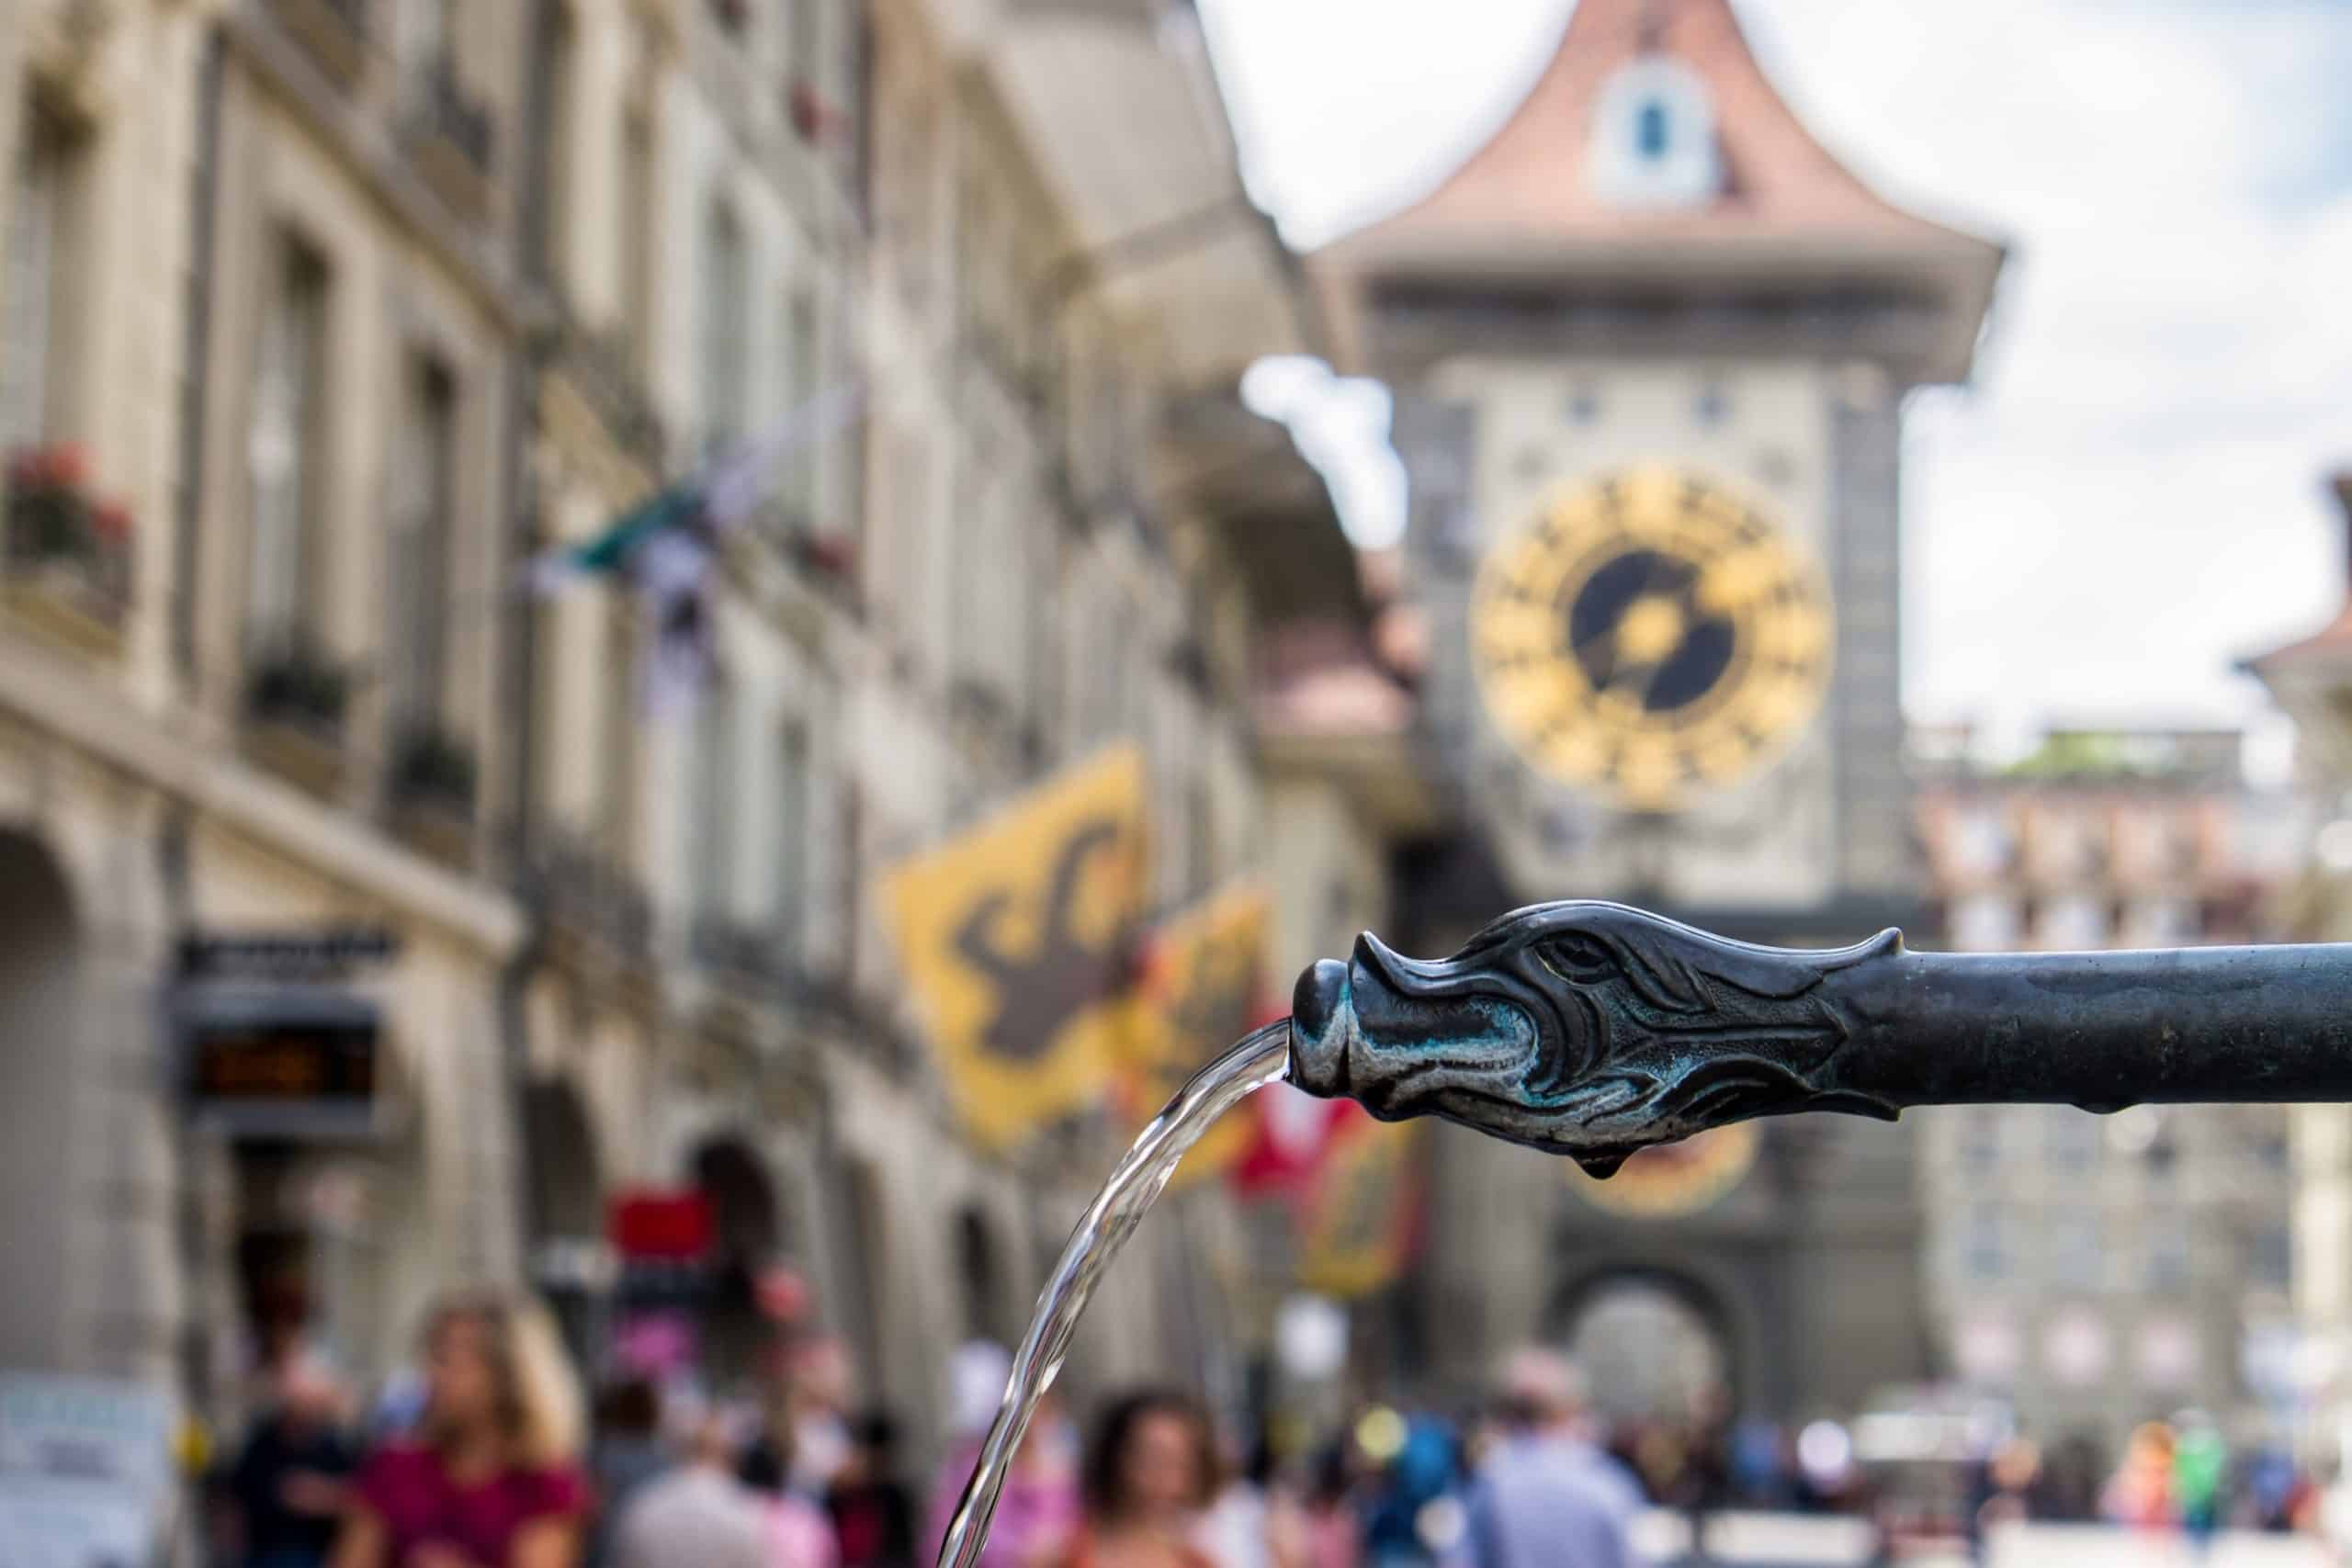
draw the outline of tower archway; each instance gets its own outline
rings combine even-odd
[[[1581,1365],[1588,1381],[1594,1413],[1610,1423],[1678,1423],[1722,1417],[1736,1403],[1745,1370],[1737,1326],[1724,1301],[1713,1288],[1691,1275],[1668,1267],[1600,1268],[1573,1282],[1560,1296],[1552,1315],[1550,1338]]]

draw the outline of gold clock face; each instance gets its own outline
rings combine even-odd
[[[1619,471],[1564,493],[1489,553],[1479,572],[1470,613],[1472,656],[1484,702],[1500,732],[1533,767],[1556,780],[1598,793],[1628,810],[1670,810],[1698,792],[1738,783],[1774,759],[1816,714],[1826,688],[1833,638],[1829,604],[1816,569],[1752,502],[1703,478],[1660,464]]]

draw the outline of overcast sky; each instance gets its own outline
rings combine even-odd
[[[1906,441],[1906,695],[1915,718],[1973,717],[2006,728],[2049,720],[2149,722],[2233,720],[2261,707],[2260,687],[2230,672],[2232,660],[2312,629],[2342,604],[2344,543],[2322,475],[2352,460],[2352,5],[2340,0],[1735,0],[1761,63],[1822,141],[1883,192],[1916,209],[2008,241],[2013,251],[1973,388],[1917,398]],[[1569,0],[1200,0],[1256,193],[1296,245],[1314,246],[1410,198],[1438,179],[1506,117],[1557,41]]]

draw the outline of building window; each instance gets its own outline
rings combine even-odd
[[[2154,946],[2184,945],[2195,942],[2199,934],[2196,906],[2191,900],[2173,897],[2159,897],[2141,901],[2131,909],[2133,945]]]
[[[1963,951],[2000,951],[2015,946],[2021,930],[2020,913],[2016,900],[1997,895],[1986,894],[1965,897],[1953,901],[1949,915],[1950,939],[1955,948]]]
[[[808,726],[795,718],[783,724],[778,743],[778,790],[776,801],[776,855],[775,870],[775,932],[780,951],[796,959],[802,954],[805,919],[808,901],[809,830],[812,782]]]
[[[85,316],[74,299],[81,274],[81,231],[84,141],[53,116],[32,105],[25,117],[9,209],[5,276],[0,276],[0,449],[12,450],[53,440],[68,434],[72,385],[80,359],[71,337]]]
[[[2071,1176],[2087,1172],[2097,1160],[2100,1141],[2100,1124],[2090,1113],[2054,1107],[2047,1112],[2046,1146],[2048,1159],[2055,1170]]]
[[[700,360],[701,366],[701,416],[706,454],[715,454],[739,443],[747,429],[748,379],[745,245],[739,219],[724,201],[713,201],[709,210],[702,254]]]
[[[2092,950],[2105,946],[2109,939],[2108,907],[2102,900],[2072,895],[2051,899],[2045,908],[2040,938],[2043,947],[2064,951]]]
[[[1636,116],[1635,145],[1638,154],[1645,159],[1652,160],[1663,158],[1670,149],[1670,112],[1664,102],[1653,98],[1641,105]]]
[[[2188,1237],[2175,1222],[2159,1217],[2156,1222],[2160,1227],[2149,1235],[2146,1258],[2146,1283],[2150,1292],[2173,1292],[2186,1289],[2190,1283],[2191,1272]]]
[[[733,705],[728,682],[715,671],[701,696],[695,738],[695,788],[687,794],[690,840],[691,910],[696,923],[724,923],[731,915],[737,787]]]
[[[2257,1285],[2283,1291],[2292,1282],[2292,1245],[2290,1231],[2283,1225],[2268,1225],[2256,1230],[2250,1241],[2248,1269],[2250,1280]]]
[[[814,89],[826,85],[820,67],[820,40],[822,19],[819,14],[822,0],[781,0],[786,13],[785,23],[786,58],[786,70],[791,78]]]
[[[1962,1163],[1970,1179],[1979,1182],[1996,1177],[2001,1165],[2000,1112],[1985,1108],[1970,1108],[1960,1113],[1964,1119],[1962,1124],[1959,1147]]]
[[[2009,1247],[2004,1216],[1998,1209],[1987,1206],[1969,1210],[1964,1220],[1962,1256],[1962,1273],[1971,1280],[1990,1282],[2006,1279],[2010,1271]]]
[[[323,259],[300,239],[284,235],[263,320],[247,445],[251,517],[247,621],[255,640],[266,646],[313,640],[320,592],[328,579],[325,558],[329,535],[321,513],[323,492],[322,432],[328,428],[324,355],[332,276]]]
[[[389,699],[395,727],[408,731],[437,729],[443,706],[452,522],[454,509],[458,398],[455,379],[444,365],[427,355],[412,360],[404,390],[400,462],[391,480],[395,490],[389,569],[392,592]]]
[[[2065,1209],[2052,1213],[2049,1222],[2050,1270],[2052,1280],[2062,1288],[2079,1291],[2097,1289],[2102,1281],[2104,1266],[2103,1229],[2099,1213],[2093,1209]]]
[[[577,26],[568,6],[557,6],[550,22],[547,59],[546,164],[541,219],[546,265],[552,279],[576,310],[579,291],[571,224],[580,207],[580,193],[574,188],[581,173],[575,143],[579,137]]]
[[[1724,180],[1716,146],[1714,107],[1703,80],[1687,67],[1659,53],[1645,53],[1618,70],[1601,85],[1588,147],[1587,175],[1601,197],[1623,206],[1655,209],[1696,206],[1719,194]]]
[[[653,251],[656,225],[650,220],[654,200],[654,136],[652,110],[647,102],[632,105],[624,115],[621,156],[621,198],[613,211],[618,231],[614,240],[620,263],[620,305],[625,343],[634,369],[641,379],[650,376],[652,363],[652,289]]]
[[[633,594],[626,588],[614,591],[606,606],[606,639],[604,672],[601,814],[605,852],[618,865],[633,869],[636,857],[632,852],[635,827],[636,726],[633,722],[639,703],[636,607]]]
[[[1951,832],[1951,842],[1958,869],[1972,875],[1993,875],[2009,869],[2015,861],[2015,842],[1998,808],[1985,805],[1962,807],[1955,815]]]
[[[795,407],[805,407],[820,395],[821,328],[814,286],[804,282],[794,288],[788,310],[789,341],[786,346],[789,395]],[[804,526],[817,526],[820,495],[818,443],[803,444],[792,457],[785,491]]]
[[[400,60],[413,72],[438,64],[449,57],[454,31],[451,0],[401,0],[396,15],[396,47]]]

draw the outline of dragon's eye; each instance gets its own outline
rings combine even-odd
[[[1541,950],[1545,964],[1567,979],[1586,983],[1598,983],[1616,977],[1622,969],[1613,953],[1603,942],[1584,933],[1568,932],[1550,940]]]

